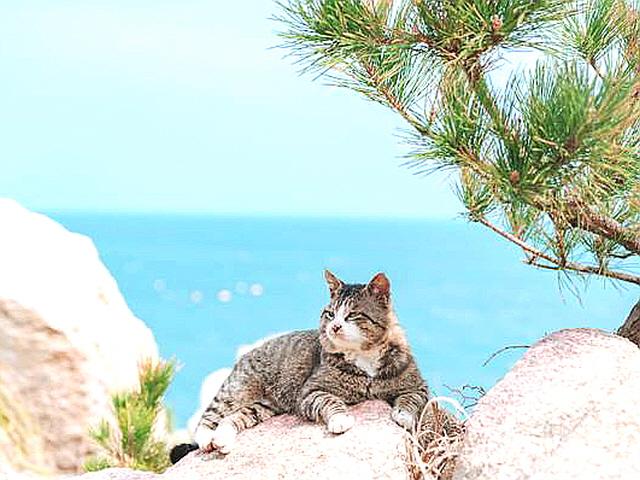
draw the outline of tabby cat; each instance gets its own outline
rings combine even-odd
[[[237,433],[278,414],[294,413],[312,421],[323,422],[331,433],[340,434],[354,426],[354,418],[348,413],[347,406],[369,399],[383,399],[393,407],[391,415],[394,421],[409,430],[428,399],[428,387],[419,372],[391,305],[389,279],[380,272],[367,284],[345,284],[330,272],[325,270],[331,300],[321,313],[319,329],[293,332],[270,340],[241,357],[201,417],[194,436],[195,444],[180,444],[171,451],[171,460],[175,463],[191,450],[214,451],[225,454],[232,448]]]

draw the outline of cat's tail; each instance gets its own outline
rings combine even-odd
[[[179,444],[173,447],[170,452],[169,456],[172,464],[175,464],[184,457],[191,452],[200,449],[196,443],[182,443],[184,444]]]

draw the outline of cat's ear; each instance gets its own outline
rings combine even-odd
[[[388,279],[384,273],[377,273],[371,280],[368,284],[367,288],[369,292],[383,301],[383,303],[388,303],[390,295],[390,283]]]
[[[324,272],[324,276],[329,288],[332,297],[337,291],[343,287],[344,283],[339,279],[330,271],[325,269]]]

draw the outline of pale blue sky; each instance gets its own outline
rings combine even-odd
[[[395,115],[349,91],[338,90],[299,76],[291,59],[283,59],[284,51],[275,49],[277,24],[268,18],[278,11],[274,1],[222,2],[218,0],[136,1],[23,0],[16,2],[0,1],[0,90],[4,99],[0,111],[0,196],[11,197],[34,209],[238,213],[242,214],[407,216],[452,217],[461,209],[446,177],[418,178],[400,165],[407,149],[397,135],[402,124]]]

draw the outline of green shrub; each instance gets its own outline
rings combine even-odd
[[[115,394],[111,397],[115,416],[115,425],[104,419],[89,432],[91,436],[101,448],[102,453],[87,460],[84,466],[86,471],[95,471],[112,467],[125,467],[162,473],[170,464],[168,453],[168,445],[154,436],[154,428],[160,416],[167,414],[162,404],[162,399],[176,372],[176,362],[172,360],[156,362],[146,361],[139,368],[139,390]]]

